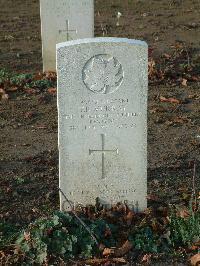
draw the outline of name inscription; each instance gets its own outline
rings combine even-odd
[[[131,110],[129,106],[129,99],[112,99],[110,100],[82,100],[80,103],[78,112],[74,113],[66,114],[64,116],[68,123],[68,128],[70,131],[82,128],[85,130],[91,129],[94,130],[100,128],[108,128],[109,126],[113,126],[117,128],[132,128],[136,126],[135,119],[141,113],[137,113]]]

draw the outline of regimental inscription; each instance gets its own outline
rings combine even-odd
[[[67,41],[72,40],[74,39],[69,35],[72,33],[72,32],[76,34],[77,36],[77,30],[75,29],[70,29],[69,24],[69,20],[66,20],[66,29],[64,30],[59,30],[59,34],[63,33],[61,32],[66,32],[66,35]]]
[[[110,128],[111,126],[117,128],[115,129],[135,128],[139,118],[142,114],[140,112],[136,113],[132,108],[129,103],[129,99],[123,98],[116,98],[114,99],[103,99],[99,100],[96,99],[82,100],[79,105],[79,108],[76,113],[63,114],[63,118],[67,120],[68,128],[71,132],[78,129],[89,130],[93,130]]]
[[[96,55],[88,60],[83,69],[82,75],[83,77],[83,81],[87,88],[91,91],[95,93],[99,93],[104,94],[112,93],[118,89],[122,83],[124,77],[124,73],[123,68],[119,61],[114,57],[110,55],[106,54],[98,54],[100,55]]]
[[[102,147],[101,149],[97,149],[95,150],[89,149],[89,155],[91,155],[93,153],[101,153],[102,155],[102,179],[106,178],[105,177],[105,154],[108,153],[114,153],[118,154],[118,152],[119,154],[118,149],[111,150],[107,149],[105,149],[105,134],[101,134]]]

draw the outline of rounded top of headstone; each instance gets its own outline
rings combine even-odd
[[[56,46],[57,49],[68,46],[79,45],[79,44],[96,43],[124,43],[132,45],[136,45],[141,46],[148,47],[148,44],[144,41],[132,39],[125,38],[121,38],[105,37],[100,37],[96,38],[91,38],[79,39],[65,42],[59,43]]]

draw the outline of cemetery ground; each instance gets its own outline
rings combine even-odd
[[[123,206],[115,206],[112,211],[103,212],[98,206],[96,215],[92,209],[82,209],[82,215],[96,222],[93,226],[95,233],[103,234],[102,241],[105,246],[101,246],[99,253],[102,260],[89,260],[87,264],[109,263],[117,264],[126,260],[133,263],[152,263],[152,265],[170,265],[174,263],[187,264],[187,259],[198,253],[200,232],[196,229],[199,225],[199,213],[192,197],[195,189],[197,201],[200,187],[199,181],[200,131],[200,105],[199,88],[200,84],[199,29],[200,25],[198,1],[166,1],[150,1],[144,5],[139,0],[133,9],[121,4],[124,1],[105,1],[108,5],[102,5],[102,1],[97,1],[96,14],[96,35],[101,36],[103,31],[106,36],[117,36],[144,39],[149,43],[149,87],[148,122],[148,213],[137,215],[129,211]],[[15,74],[8,74],[7,70],[0,71],[0,130],[1,134],[0,149],[0,199],[1,205],[0,224],[2,232],[0,236],[0,257],[2,265],[11,264],[21,265],[23,261],[31,263],[33,259],[24,257],[22,252],[18,250],[18,255],[13,253],[14,249],[13,244],[17,233],[22,227],[27,228],[28,224],[42,217],[50,217],[52,213],[59,209],[58,186],[57,114],[56,109],[56,77],[55,73],[37,74],[41,67],[41,62],[39,28],[39,13],[36,1],[32,1],[32,12],[29,19],[25,15],[23,23],[28,27],[30,19],[34,25],[29,41],[34,44],[34,48],[28,47],[24,32],[24,39],[19,38],[17,30],[9,48],[7,37],[1,44],[1,50],[6,55],[1,61],[1,68],[14,69]],[[58,213],[52,220],[50,224],[39,222],[38,228],[46,228],[49,235],[53,239],[51,233],[66,226],[68,220],[73,219],[73,223],[79,225],[75,218],[65,217]],[[32,245],[31,241],[36,235],[31,226],[26,231],[20,243],[26,249],[25,243]],[[90,245],[95,246],[86,231],[88,241],[81,251],[90,252]],[[169,219],[172,206],[176,206],[176,219],[171,218],[174,224],[170,223]],[[50,261],[62,265],[62,258],[51,256],[47,257]],[[123,15],[120,19],[120,26],[116,27],[116,11],[120,11]],[[108,224],[113,223],[117,228],[108,227],[95,217],[104,219]],[[117,250],[109,249],[116,243],[112,243],[118,233]],[[14,35],[7,33],[9,26],[3,21],[5,31],[2,36]],[[130,228],[138,228],[137,235],[138,242],[130,237],[137,233]],[[153,255],[156,248],[161,251],[161,255]],[[195,213],[196,221],[192,220],[191,209]],[[81,239],[87,237],[83,234],[77,236]],[[45,255],[41,246],[41,257]],[[26,74],[28,72],[37,73],[32,75]],[[152,231],[156,238],[151,237]],[[131,10],[136,10],[132,16]],[[26,49],[33,49],[32,53]],[[18,59],[14,56],[19,53]],[[105,249],[107,243],[109,250]],[[98,232],[99,228],[104,231]],[[61,236],[58,240],[63,241]],[[71,262],[76,259],[71,258]]]

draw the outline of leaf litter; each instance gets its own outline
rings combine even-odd
[[[1,262],[5,262],[5,257],[10,263],[14,260],[23,263],[30,263],[30,253],[33,261],[41,263],[45,262],[47,266],[57,262],[59,257],[64,261],[72,260],[79,265],[126,265],[132,256],[139,263],[149,263],[160,254],[161,256],[173,250],[179,252],[180,248],[189,256],[198,249],[200,242],[200,231],[191,232],[193,226],[200,229],[200,221],[199,200],[198,207],[192,210],[185,205],[181,207],[175,206],[167,206],[163,207],[162,201],[155,207],[149,207],[143,212],[137,213],[132,210],[125,204],[119,203],[108,209],[98,203],[94,206],[78,207],[72,212],[65,213],[57,212],[52,216],[36,220],[36,221],[20,232],[9,243],[1,246]],[[191,265],[198,265],[199,261],[199,253],[190,257]],[[56,248],[52,246],[55,240],[55,236],[58,242]],[[72,243],[66,242],[66,238],[71,239]],[[79,239],[79,249],[77,250],[77,239]],[[194,203],[191,196],[189,204]],[[94,234],[98,242],[94,242]],[[42,250],[44,245],[46,251]]]

